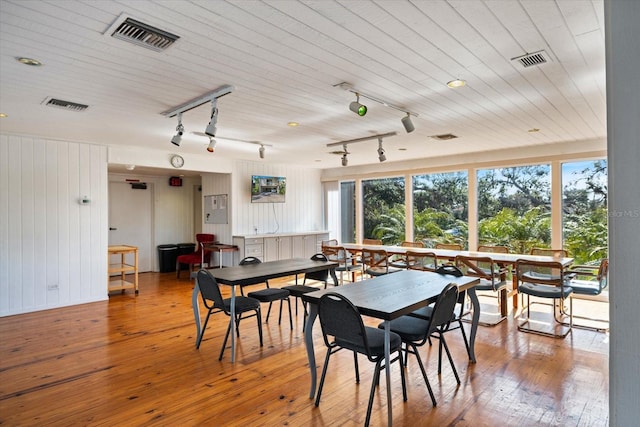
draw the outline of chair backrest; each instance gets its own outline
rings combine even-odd
[[[437,328],[442,326],[447,327],[454,317],[454,312],[458,298],[458,287],[454,284],[450,283],[443,289],[437,299],[432,311],[425,338],[431,335]]]
[[[365,245],[382,245],[382,240],[376,239],[363,239],[362,244]]]
[[[362,260],[363,264],[369,268],[379,268],[388,269],[388,255],[385,249],[380,249],[362,248]]]
[[[516,276],[519,282],[523,282],[560,287],[564,286],[568,286],[568,282],[567,277],[564,273],[564,267],[560,262],[552,261],[538,261],[519,259],[516,262]]]
[[[323,270],[305,273],[305,280],[308,279],[316,280],[326,282],[328,279],[329,272],[328,268]],[[321,253],[315,253],[310,259],[313,261],[328,261],[328,257]]]
[[[251,265],[256,264],[260,264],[262,261],[258,258],[251,256],[250,256],[242,259],[239,263],[240,266]]]
[[[461,244],[457,244],[437,243],[436,242],[435,249],[439,249],[454,250],[460,251],[463,249]]]
[[[575,279],[581,280],[580,277],[587,277],[589,281],[593,280],[594,276],[598,283],[599,290],[598,294],[604,290],[608,285],[608,267],[609,263],[607,258],[601,260],[599,265],[597,267],[597,273],[593,274],[596,270],[596,266],[588,265],[577,265],[571,266],[569,272],[572,273]]]
[[[359,312],[349,299],[338,293],[330,292],[323,295],[320,299],[318,305],[318,314],[322,330],[325,343],[328,347],[335,347],[338,340],[341,346],[370,356],[370,352],[364,322]]]
[[[535,247],[530,250],[530,254],[532,255],[547,256],[551,256],[559,258],[564,258],[568,257],[568,253],[566,250],[562,249],[537,248],[536,248]]]
[[[409,247],[420,248],[424,248],[425,246],[423,242],[404,241],[403,241],[400,246],[403,247]]]
[[[196,279],[199,287],[203,303],[207,309],[218,308],[226,312],[224,309],[224,300],[216,280],[215,279],[208,270],[202,269],[198,271]]]
[[[459,255],[455,257],[455,265],[467,276],[478,277],[487,281],[491,282],[492,285],[496,285],[500,280],[500,270],[490,257],[465,256]]]
[[[215,242],[215,234],[197,233],[196,236],[196,250],[194,253],[201,256],[202,250],[202,243]],[[211,256],[211,252],[205,252],[205,262],[209,262]]]
[[[331,239],[327,240],[323,240],[321,243],[321,247],[323,250],[325,246],[337,246],[338,244],[338,240],[336,239]]]
[[[429,252],[414,252],[410,250],[406,252],[406,263],[408,269],[426,271],[430,271],[434,272],[438,268],[437,258],[435,253]]]
[[[598,280],[600,284],[600,289],[601,291],[607,287],[608,285],[608,269],[609,263],[607,258],[601,260],[600,266],[598,270]]]
[[[505,246],[483,245],[479,245],[477,251],[479,252],[500,253],[509,253],[509,248]]]

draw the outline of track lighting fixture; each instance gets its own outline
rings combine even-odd
[[[172,138],[171,142],[175,145],[179,146],[181,141],[181,137],[184,131],[184,127],[182,126],[181,115],[186,112],[198,107],[209,102],[211,103],[211,117],[204,133],[208,136],[215,137],[217,132],[216,126],[218,113],[217,104],[217,100],[233,91],[234,87],[230,85],[224,85],[206,94],[191,100],[172,109],[161,113],[168,117],[173,117],[177,115],[179,123],[176,129],[179,132]],[[215,143],[212,139],[207,150],[214,152]]]
[[[210,142],[207,148],[207,151],[212,153],[216,150],[215,149],[217,142],[213,137],[209,137],[210,141]]]
[[[407,115],[401,119],[401,121],[407,133],[412,133],[415,129],[415,128],[411,120],[411,115],[407,111]]]
[[[265,149],[264,145],[261,144],[259,150],[259,157],[262,159],[264,159],[265,155]]]
[[[382,146],[382,137],[378,138],[379,145],[377,150],[379,161],[382,162],[386,161],[386,158],[385,151]]]
[[[343,147],[343,153],[341,161],[342,166],[344,167],[348,165],[348,160],[347,155],[349,154],[347,150],[347,144],[344,144]]]
[[[367,112],[367,107],[364,105],[359,103],[359,98],[360,94],[356,93],[356,101],[351,102],[349,106],[349,109],[360,116],[365,116]]]
[[[415,129],[410,116],[418,117],[418,114],[406,110],[406,108],[397,106],[377,97],[363,93],[360,91],[355,90],[351,84],[346,82],[342,82],[333,86],[350,92],[356,94],[357,100],[349,105],[350,110],[362,116],[366,115],[367,107],[359,103],[359,97],[361,96],[370,100],[381,104],[385,106],[402,112],[407,115],[401,119],[401,121],[407,133],[414,131]],[[364,107],[364,112],[360,113],[359,107]]]
[[[212,99],[211,104],[212,109],[210,121],[207,126],[204,133],[210,136],[215,138],[217,130],[216,124],[217,122],[217,115],[218,111],[217,106],[217,101]]]
[[[178,113],[178,124],[176,128],[177,133],[173,137],[171,140],[171,143],[177,146],[180,146],[182,136],[184,132],[184,128],[182,124],[182,113]]]
[[[386,137],[390,137],[398,134],[395,132],[388,132],[388,133],[369,136],[345,141],[329,143],[326,147],[333,147],[341,145],[343,146],[342,157],[342,166],[347,166],[348,162],[347,156],[349,153],[347,150],[348,144],[372,140],[377,139],[379,143],[378,149],[377,151],[380,162],[386,161],[385,151],[382,146],[382,139]]]

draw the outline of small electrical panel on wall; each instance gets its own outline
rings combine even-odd
[[[177,176],[174,176],[169,178],[169,185],[175,187],[181,187],[182,185],[182,178]]]

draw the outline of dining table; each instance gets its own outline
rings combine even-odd
[[[329,270],[335,286],[339,286],[335,270],[339,263],[331,261],[314,260],[303,258],[295,258],[283,260],[271,261],[248,265],[208,269],[218,284],[231,286],[230,318],[231,354],[231,362],[235,364],[236,334],[236,318],[235,313],[236,287],[265,282],[270,279],[295,275],[295,280],[297,285],[297,275],[307,273],[325,270]],[[202,330],[198,299],[200,290],[197,279],[192,293],[192,306],[198,338],[204,331]]]
[[[409,251],[419,253],[434,253],[438,259],[454,259],[458,255],[472,257],[488,257],[501,266],[508,267],[511,269],[515,268],[517,260],[522,259],[530,261],[551,261],[561,263],[564,268],[568,267],[573,263],[574,259],[570,257],[563,257],[509,253],[485,252],[461,250],[426,248],[406,247],[394,245],[370,245],[351,243],[344,243],[339,246],[353,254],[360,254],[364,248],[383,249],[390,255],[397,255],[404,256]],[[501,316],[508,316],[508,311],[507,302],[510,292],[506,287],[500,291],[500,310]],[[517,279],[514,274],[512,277],[512,286],[511,295],[513,298],[513,307],[518,308]],[[505,276],[500,278],[505,281]],[[333,246],[326,246],[330,248]]]
[[[473,313],[469,338],[469,358],[472,363],[476,362],[475,350],[474,346],[480,311],[479,303],[474,287],[480,280],[476,277],[463,276],[457,277],[453,275],[414,270],[405,270],[398,272],[341,286],[307,293],[302,296],[303,301],[307,302],[309,307],[309,316],[305,325],[304,336],[308,359],[311,379],[310,399],[314,398],[316,392],[317,370],[313,340],[313,326],[318,315],[318,303],[323,295],[330,292],[338,293],[351,301],[361,314],[383,320],[385,337],[384,342],[388,425],[392,426],[391,384],[390,378],[390,321],[434,302],[447,284],[455,283],[460,291],[467,291],[473,307]]]

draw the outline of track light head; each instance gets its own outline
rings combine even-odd
[[[216,150],[215,149],[217,142],[213,137],[210,137],[210,142],[207,148],[207,151],[211,153],[212,153]]]
[[[342,166],[347,166],[348,164],[347,152],[346,154],[345,152],[342,156],[341,162]]]
[[[210,121],[205,130],[205,134],[210,135],[208,136],[215,137],[216,135],[217,129],[216,127],[218,111],[217,107],[217,103],[215,99],[211,101],[212,107],[211,117]]]
[[[357,99],[349,104],[349,109],[360,116],[365,116],[367,112],[367,107],[364,105],[359,103],[359,96],[360,95],[356,94]]]
[[[176,127],[176,131],[177,131],[176,135],[172,136],[171,143],[177,146],[180,146],[182,136],[184,132],[184,128],[182,124],[181,115],[179,112],[178,117],[178,124]]]
[[[382,146],[382,138],[378,138],[379,146],[377,150],[379,161],[382,162],[386,161],[386,158],[385,151]]]
[[[401,121],[407,133],[412,133],[415,129],[415,128],[412,122],[411,117],[409,113],[407,113],[407,115],[401,119]]]
[[[262,159],[264,159],[265,155],[265,149],[264,145],[261,145],[259,149],[259,157]]]

